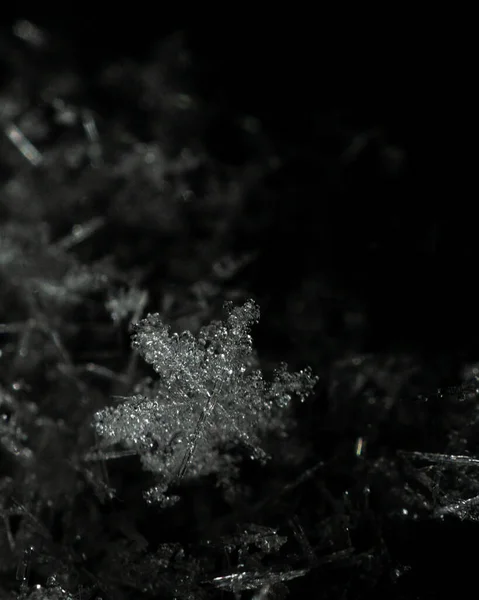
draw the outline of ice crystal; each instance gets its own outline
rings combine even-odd
[[[239,307],[226,304],[227,318],[202,327],[197,336],[188,331],[179,334],[171,333],[158,314],[149,315],[134,327],[133,346],[159,375],[159,381],[115,407],[109,407],[95,414],[95,427],[102,440],[102,451],[118,442],[138,452],[145,468],[159,476],[159,485],[147,494],[147,498],[164,502],[169,485],[182,479],[221,471],[223,449],[238,445],[246,449],[252,459],[265,460],[268,456],[261,446],[262,435],[271,432],[281,432],[285,427],[284,413],[294,396],[303,399],[311,390],[316,380],[308,369],[295,373],[288,372],[284,364],[276,371],[272,382],[265,380],[254,353],[250,328],[259,319],[259,309],[252,300]]]
[[[51,244],[49,230],[42,225],[25,226],[8,224],[0,227],[0,281],[18,290],[31,304],[33,300],[43,308],[78,304],[87,293],[101,289],[107,285],[107,275],[102,268],[91,268],[83,265],[65,251],[69,248],[91,234],[101,226],[102,221],[94,220],[86,224],[75,226],[71,234],[56,244]]]
[[[60,586],[51,587],[50,589],[45,588],[38,584],[29,591],[27,596],[24,594],[19,595],[18,600],[73,600],[77,597],[65,590]]]
[[[273,585],[302,577],[308,573],[310,569],[302,569],[278,571],[272,569],[263,571],[246,571],[238,572],[225,576],[217,577],[213,580],[213,584],[221,590],[237,592],[245,590],[256,590],[267,585]]]
[[[27,436],[19,424],[25,412],[34,410],[34,404],[25,403],[22,408],[7,391],[0,387],[0,455],[5,452],[16,459],[21,462],[29,462],[32,458],[32,450],[26,446]]]
[[[148,300],[148,295],[147,291],[138,289],[137,287],[132,287],[127,290],[122,289],[115,295],[111,295],[106,303],[106,307],[110,314],[113,322],[118,323],[126,319],[130,316],[130,322],[133,323],[137,321],[142,313],[145,306]]]

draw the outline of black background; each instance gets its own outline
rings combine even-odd
[[[266,308],[258,340],[274,354],[294,361],[305,339],[280,326],[292,295],[304,280],[325,282],[326,294],[314,297],[327,321],[327,344],[350,344],[359,352],[416,353],[430,371],[433,384],[457,383],[461,366],[479,357],[479,325],[476,296],[477,262],[477,225],[475,169],[475,108],[472,96],[473,72],[465,28],[440,25],[432,18],[418,27],[413,13],[401,23],[391,7],[389,18],[370,18],[365,26],[354,18],[300,15],[293,21],[272,13],[264,25],[255,21],[255,14],[206,15],[193,26],[193,18],[149,16],[145,7],[101,19],[92,14],[80,16],[73,7],[69,17],[43,17],[34,21],[53,32],[70,60],[92,80],[106,62],[124,55],[145,61],[153,44],[178,29],[183,30],[195,64],[193,89],[219,113],[216,122],[203,141],[211,153],[227,163],[238,164],[248,153],[233,124],[238,115],[253,115],[261,121],[265,134],[284,159],[284,166],[267,181],[266,192],[273,200],[267,223],[252,234],[259,255],[244,276],[249,288]],[[436,577],[435,590],[442,586],[441,565],[463,576],[470,572],[466,547],[472,531],[456,524],[438,530],[435,526],[410,524],[408,529],[389,527],[384,533],[404,563],[422,564],[423,581]],[[364,325],[351,343],[343,315],[349,310],[361,313]],[[362,151],[349,162],[342,157],[352,139],[368,139]],[[430,597],[427,584],[412,580],[409,597]],[[437,568],[430,570],[423,565],[422,547]],[[400,440],[408,439],[403,430],[396,434]],[[422,595],[414,596],[414,585]],[[453,548],[465,548],[458,555]]]

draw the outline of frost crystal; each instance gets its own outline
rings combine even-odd
[[[137,322],[148,300],[148,295],[147,291],[133,287],[127,290],[122,289],[115,295],[111,295],[106,303],[106,307],[110,314],[112,319],[117,324],[131,315],[130,323]]]
[[[158,314],[149,315],[134,327],[133,346],[159,375],[159,380],[118,406],[107,408],[95,414],[95,427],[102,440],[101,449],[120,443],[138,452],[145,468],[159,476],[159,485],[145,495],[150,500],[168,502],[165,493],[170,485],[183,479],[218,472],[222,469],[222,451],[238,444],[246,449],[251,459],[267,459],[267,453],[260,447],[261,436],[269,432],[281,432],[285,426],[285,411],[294,395],[302,399],[312,390],[316,380],[308,369],[295,373],[289,373],[284,364],[277,370],[271,383],[265,381],[254,354],[250,329],[259,317],[259,309],[254,302],[248,301],[241,308],[226,304],[227,317],[225,321],[216,321],[202,328],[196,337],[188,330],[181,334],[171,333]]]

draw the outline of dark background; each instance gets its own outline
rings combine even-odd
[[[272,14],[266,25],[255,23],[255,15],[213,15],[194,25],[179,16],[168,18],[126,12],[104,20],[90,14],[81,16],[74,7],[70,16],[31,19],[50,32],[66,63],[75,65],[87,81],[83,100],[100,112],[127,116],[147,142],[148,128],[127,104],[121,106],[97,86],[98,75],[107,63],[125,57],[147,62],[156,43],[181,29],[192,59],[187,81],[212,116],[203,130],[200,124],[201,141],[213,158],[232,167],[245,163],[259,148],[238,128],[238,120],[249,114],[259,121],[265,142],[282,163],[251,192],[235,245],[240,249],[255,249],[256,259],[239,274],[237,282],[260,302],[263,317],[256,337],[260,351],[273,359],[284,359],[295,365],[310,363],[326,380],[319,393],[328,396],[328,383],[344,383],[346,397],[350,383],[346,375],[335,375],[336,361],[354,352],[378,356],[413,356],[420,372],[407,390],[406,399],[376,439],[372,452],[386,461],[397,448],[441,451],[441,437],[448,426],[447,409],[423,413],[406,403],[417,393],[433,394],[439,386],[460,384],[463,367],[479,359],[479,327],[476,308],[477,238],[473,72],[466,29],[440,26],[433,15],[420,26],[413,15],[390,14],[388,18],[352,19],[302,15],[296,19]],[[414,567],[400,597],[436,597],[448,577],[473,578],[467,546],[476,533],[474,524],[385,521],[381,534],[391,549],[391,561]],[[368,416],[344,416],[333,397],[331,425],[315,448],[320,456],[339,455],[338,480],[354,483],[347,457],[341,464],[343,448],[359,433]],[[304,411],[304,438],[315,439],[314,427],[322,421],[323,409],[311,415]],[[357,546],[367,548],[374,526],[355,533]],[[383,476],[367,475],[381,488]],[[48,54],[39,58],[39,65],[48,65]],[[384,505],[379,493],[374,510]]]

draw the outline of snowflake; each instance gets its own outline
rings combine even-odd
[[[158,485],[146,494],[148,500],[169,503],[165,493],[171,484],[189,478],[220,472],[224,465],[224,451],[238,445],[246,449],[252,459],[264,460],[269,457],[261,447],[261,437],[270,432],[283,432],[287,422],[286,412],[294,396],[304,399],[311,391],[317,380],[308,369],[293,373],[288,372],[285,364],[280,365],[271,381],[265,381],[254,352],[250,329],[259,320],[259,309],[252,300],[237,308],[228,302],[225,306],[227,315],[225,321],[215,321],[201,329],[195,337],[189,330],[179,334],[171,333],[158,314],[151,314],[134,326],[133,346],[160,377],[153,384],[145,385],[142,392],[127,399],[118,406],[107,408],[95,414],[94,425],[101,439],[100,454],[113,445],[120,444],[138,453],[145,469],[156,474],[159,480]]]

